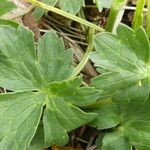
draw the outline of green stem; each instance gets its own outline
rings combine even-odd
[[[149,37],[150,37],[150,0],[149,0],[147,6],[148,6],[147,19],[147,29],[146,30]]]
[[[143,9],[145,4],[145,0],[138,0],[137,4],[136,9],[133,20],[132,27],[134,30],[138,27],[142,25],[143,21]]]
[[[79,17],[84,19],[85,21],[85,17],[83,9],[81,9],[78,14]],[[85,34],[88,28],[85,26],[81,24],[81,25],[82,30]]]
[[[112,32],[117,18],[119,12],[122,7],[126,2],[126,0],[113,0],[112,3],[109,16],[108,21],[106,27],[106,29],[104,30],[111,32]]]
[[[54,7],[43,3],[36,0],[25,0],[28,2],[35,5],[35,6],[40,7],[49,11],[51,11],[55,13],[70,19],[80,23],[81,24],[82,24],[89,27],[99,31],[104,31],[104,29],[92,23],[81,18],[67,12]]]
[[[79,74],[88,61],[89,59],[89,55],[91,51],[92,53],[93,47],[93,37],[95,30],[91,28],[90,27],[88,36],[88,40],[89,44],[88,42],[88,47],[86,52],[84,56],[83,57],[83,58],[76,68],[75,69],[72,75],[71,74],[71,78],[73,78]]]

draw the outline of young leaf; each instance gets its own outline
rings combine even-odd
[[[74,1],[68,0],[43,0],[42,2],[46,4],[48,4],[52,6],[54,6],[57,2],[59,6],[62,10],[63,10],[73,14],[75,14],[79,11],[81,7],[85,5],[84,2],[84,0],[72,0]],[[37,20],[40,19],[41,16],[45,13],[46,13],[46,11],[40,8],[36,8],[34,12],[35,16],[36,16]]]
[[[65,50],[63,42],[54,32],[49,32],[42,37],[38,42],[37,51],[36,51],[32,33],[20,25],[16,28],[8,26],[2,25],[0,27],[0,86],[14,92],[4,94],[0,94],[1,109],[0,116],[1,116],[0,121],[1,131],[0,138],[1,136],[0,147],[4,150],[14,150],[19,149],[20,146],[23,150],[27,149],[36,131],[40,121],[41,116],[42,117],[44,132],[44,141],[43,145],[48,145],[56,144],[63,145],[67,143],[68,139],[67,131],[68,132],[80,126],[89,122],[97,115],[93,113],[85,113],[76,106],[85,106],[94,103],[98,97],[98,91],[91,87],[80,87],[82,83],[81,77],[70,79],[70,75],[73,73],[72,60],[73,54],[72,50]]]
[[[134,86],[134,91],[138,91],[142,92],[146,85],[149,84],[149,77],[148,79],[149,74],[150,52],[150,44],[147,36],[143,28],[141,27],[134,31],[128,27],[122,24],[118,27],[117,31],[117,35],[114,35],[110,33],[101,33],[95,36],[94,39],[94,44],[96,51],[91,54],[91,59],[94,63],[96,67],[101,68],[105,73],[97,77],[92,80],[92,85],[94,85],[97,89],[105,91],[104,92],[104,96],[108,97],[109,96],[114,96],[116,90],[120,90],[120,94],[124,95],[124,90],[128,90],[128,94],[130,91],[130,96],[129,98],[125,100],[129,100],[135,97],[129,89],[132,90]],[[146,92],[144,98],[143,95],[139,95],[140,100],[141,99],[146,100],[149,95],[149,89],[148,87],[148,92]]]
[[[142,150],[146,150],[150,149],[150,109],[149,111],[150,103],[150,98],[144,103],[145,104],[129,102],[131,103],[116,103],[109,101],[101,101],[99,102],[88,110],[90,112],[98,113],[98,117],[93,121],[92,121],[91,125],[98,128],[99,129],[109,129],[113,127],[112,132],[106,133],[106,134],[103,139],[102,144],[103,149],[110,150],[110,149],[114,150],[118,150],[118,147],[121,146],[123,150],[125,149],[130,150],[131,148],[130,144],[134,145],[137,149]]]
[[[7,0],[0,0],[0,16],[1,16],[12,10],[12,9],[16,8],[16,5],[14,3]]]

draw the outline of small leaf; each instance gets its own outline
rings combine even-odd
[[[7,13],[13,9],[16,8],[16,5],[12,2],[8,0],[1,0],[0,3],[0,16],[1,16]]]
[[[149,56],[150,50],[150,44],[148,40],[148,38],[143,28],[139,27],[136,31],[134,31],[127,26],[120,24],[117,30],[117,35],[114,35],[110,33],[105,32],[99,34],[94,37],[94,44],[96,51],[91,54],[91,59],[94,63],[95,67],[97,67],[99,71],[104,70],[102,75],[95,77],[92,81],[92,85],[96,87],[98,89],[103,91],[103,97],[110,97],[114,95],[117,90],[119,90],[120,95],[122,95],[122,99],[124,99],[129,100],[137,98],[135,94],[133,95],[131,91],[127,99],[126,99],[127,95],[125,97],[124,91],[132,90],[137,91],[140,93],[142,93],[149,83],[149,79],[147,79],[149,75],[149,64],[150,54]],[[141,101],[145,101],[149,95],[149,91],[147,88],[147,91],[144,96],[139,95]]]

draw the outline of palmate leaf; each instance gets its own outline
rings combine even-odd
[[[78,77],[71,79],[70,77],[73,71],[72,62],[73,53],[71,49],[65,50],[63,41],[52,31],[44,35],[38,42],[37,51],[36,51],[32,33],[20,25],[16,28],[3,25],[0,26],[0,86],[14,92],[4,94],[0,94],[0,141],[0,149],[7,150],[20,150],[18,149],[26,150],[34,136],[41,119],[44,133],[43,145],[48,146],[54,144],[63,145],[67,143],[68,139],[67,131],[68,132],[78,127],[91,121],[97,115],[93,113],[85,113],[76,106],[85,106],[95,102],[98,97],[97,90],[91,87],[80,87],[82,83],[82,77]],[[38,142],[36,147],[36,143],[34,139],[34,147],[38,148]]]
[[[7,0],[0,0],[0,16],[1,16],[12,10],[12,9],[16,8],[16,5],[14,3]]]
[[[99,76],[92,80],[92,84],[98,89],[103,91],[103,97],[111,97],[115,100],[120,100],[131,101],[129,100],[143,101],[147,99],[149,95],[150,91],[149,76],[150,51],[150,44],[147,36],[143,28],[141,27],[134,31],[125,25],[121,24],[117,29],[117,36],[110,33],[101,33],[95,36],[94,40],[94,44],[96,51],[91,54],[91,59],[100,72],[104,72]]]
[[[42,2],[49,5],[54,6],[58,3],[58,4],[60,8],[61,9],[70,13],[75,14],[79,12],[80,8],[84,6],[85,5],[84,0],[42,0]],[[45,13],[46,13],[46,11],[40,8],[36,8],[34,12],[35,16],[37,20],[40,19],[41,16]]]
[[[107,150],[119,150],[117,149],[126,150],[131,150],[133,144],[135,148],[139,150],[146,150],[150,149],[150,109],[149,111],[150,105],[150,98],[144,103],[145,104],[129,102],[131,103],[117,103],[109,101],[103,100],[105,101],[100,101],[88,110],[90,112],[98,113],[98,117],[93,121],[92,121],[91,125],[98,128],[99,129],[109,129],[113,128],[107,133],[106,131],[106,133],[102,140],[102,149]]]

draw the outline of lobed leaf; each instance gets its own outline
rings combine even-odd
[[[92,85],[98,89],[103,91],[103,97],[111,97],[114,99],[118,96],[118,91],[116,96],[115,94],[119,89],[119,95],[122,95],[122,99],[131,100],[137,98],[133,90],[140,93],[142,93],[137,96],[143,101],[147,99],[150,93],[149,88],[146,91],[144,96],[142,95],[143,90],[149,85],[149,74],[150,44],[147,36],[143,28],[140,27],[135,31],[122,24],[117,28],[117,36],[107,32],[98,34],[94,38],[94,46],[96,51],[92,53],[90,57],[94,64],[102,74],[92,80]],[[125,96],[124,91],[128,91]]]
[[[99,129],[108,129],[113,128],[112,130],[108,130],[111,132],[106,133],[102,141],[102,148],[106,150],[110,150],[110,149],[114,150],[118,150],[118,147],[120,147],[124,150],[125,149],[130,150],[131,148],[131,143],[136,148],[140,150],[147,150],[150,146],[150,113],[149,109],[150,105],[150,97],[146,102],[142,104],[140,103],[135,103],[131,102],[125,103],[116,103],[109,101],[104,100],[99,102],[92,107],[87,111],[91,112],[98,113],[98,117],[93,121],[92,121],[91,125],[98,128]]]
[[[20,25],[14,28],[6,25],[0,25],[0,33],[0,86],[13,92],[0,95],[0,105],[1,103],[0,122],[0,146],[4,150],[14,150],[22,148],[22,149],[35,148],[44,148],[53,144],[63,145],[67,143],[69,137],[66,133],[80,126],[89,122],[95,118],[97,114],[91,113],[84,113],[78,106],[86,106],[95,102],[99,96],[99,92],[95,88],[89,87],[80,87],[82,83],[82,78],[78,77],[71,79],[70,77],[73,72],[72,61],[73,54],[72,50],[65,50],[62,39],[60,38],[52,31],[45,34],[39,41],[36,49],[33,38],[33,34],[27,29]],[[36,142],[35,137],[39,132],[38,128],[39,122],[42,123],[44,140],[40,144]],[[32,148],[28,146],[31,143]],[[32,138],[33,142],[31,142]]]

